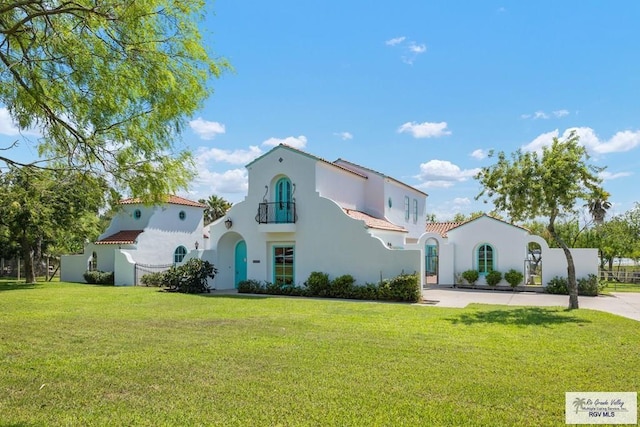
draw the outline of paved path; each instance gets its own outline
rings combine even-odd
[[[432,301],[435,306],[464,308],[471,303],[492,304],[518,306],[553,306],[568,307],[568,295],[555,295],[532,292],[517,292],[478,290],[447,288],[430,288],[423,291],[423,298],[428,301]],[[595,297],[579,296],[579,303],[580,308],[603,311],[640,321],[640,293],[632,293],[620,292]]]

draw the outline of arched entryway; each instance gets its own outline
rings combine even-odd
[[[236,243],[234,255],[234,287],[237,289],[240,282],[247,280],[247,249],[245,240],[241,240]]]
[[[431,238],[426,240],[425,245],[425,283],[428,285],[435,285],[439,283],[438,277],[439,265],[439,244],[437,240]]]
[[[532,286],[542,286],[542,248],[540,244],[536,242],[529,242],[527,246],[527,258],[525,261],[525,284]]]

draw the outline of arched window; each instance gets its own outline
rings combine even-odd
[[[92,256],[90,262],[89,270],[92,271],[97,271],[97,253],[94,251],[92,254]]]
[[[183,246],[179,246],[175,251],[174,254],[174,263],[178,263],[182,262],[187,253],[187,249]]]
[[[478,248],[477,255],[477,262],[478,270],[481,275],[485,275],[490,272],[494,270],[494,263],[495,257],[494,250],[491,246],[487,244],[483,244]]]

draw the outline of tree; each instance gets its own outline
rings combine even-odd
[[[215,195],[211,195],[208,199],[200,199],[199,202],[207,206],[204,212],[204,225],[207,225],[216,220],[224,216],[229,209],[231,208],[232,204],[221,197]]]
[[[567,262],[567,268],[569,295],[569,309],[578,309],[577,284],[573,257],[568,246],[556,230],[556,221],[564,215],[574,213],[578,200],[587,201],[605,197],[607,193],[600,187],[601,179],[596,175],[604,169],[589,164],[586,149],[580,145],[577,134],[573,133],[563,142],[554,137],[551,145],[543,148],[542,153],[515,151],[509,160],[503,151],[497,155],[497,163],[491,166],[482,168],[476,176],[483,188],[475,199],[485,197],[485,202],[492,200],[497,210],[506,212],[513,221],[533,220],[538,217],[546,218],[546,228],[559,247],[563,249]]]
[[[15,0],[0,3],[0,100],[20,129],[37,129],[43,136],[36,143],[24,138],[27,144],[35,144],[42,159],[31,163],[22,163],[0,155],[0,165],[33,166],[54,162],[56,170],[79,170],[99,175],[108,174],[114,186],[128,189],[132,196],[154,201],[187,185],[193,175],[191,155],[174,144],[184,126],[186,119],[201,107],[203,101],[213,90],[206,84],[210,76],[217,76],[230,65],[223,59],[213,59],[203,46],[198,26],[206,1],[145,0],[79,0],[71,1]],[[0,147],[1,151],[9,151],[17,142],[8,147]]]
[[[73,245],[75,241],[81,245],[86,236],[95,233],[98,222],[98,210],[103,206],[107,185],[105,181],[78,172],[56,173],[48,170],[17,168],[9,172],[0,174],[0,224],[7,234],[9,240],[17,243],[24,266],[26,283],[35,282],[35,266],[47,249],[55,245]]]
[[[602,224],[606,215],[607,210],[611,207],[611,203],[601,197],[597,198],[589,201],[584,207],[588,207],[589,212],[595,224],[598,225]],[[608,193],[607,195],[603,195],[604,197],[608,197]]]

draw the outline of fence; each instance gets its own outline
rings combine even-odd
[[[144,275],[154,273],[160,273],[168,270],[174,264],[155,265],[139,264],[135,264],[135,285],[138,286],[141,284],[141,279]]]
[[[617,281],[623,283],[633,283],[635,284],[640,283],[640,269],[629,269],[631,268],[618,269],[614,268],[612,271],[606,270],[600,270],[600,277],[602,280],[613,281]]]

